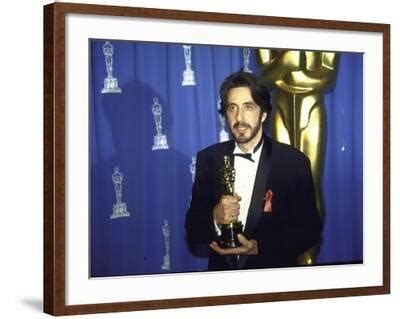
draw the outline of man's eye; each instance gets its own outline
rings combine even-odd
[[[229,105],[228,108],[229,111],[234,111],[236,108],[236,106],[234,105]]]
[[[250,111],[254,109],[254,105],[252,104],[246,104],[245,107],[245,109]]]

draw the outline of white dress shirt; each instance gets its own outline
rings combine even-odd
[[[235,178],[234,189],[235,193],[241,197],[241,201],[239,202],[240,208],[240,212],[238,220],[242,222],[245,228],[247,216],[251,201],[255,180],[259,161],[264,141],[262,139],[261,145],[257,145],[251,149],[246,153],[241,150],[235,142],[235,148],[233,154],[250,154],[253,161],[239,156],[235,156],[234,162],[235,174]],[[219,237],[221,232],[218,226],[214,221],[215,225],[215,229]],[[254,148],[257,148],[255,153],[253,153]]]
[[[235,156],[234,166],[236,173],[235,177],[234,190],[241,198],[240,205],[240,211],[239,220],[245,225],[251,201],[255,180],[259,161],[263,144],[263,140],[261,146],[253,153],[254,147],[246,153],[252,153],[252,161],[245,158],[239,156]],[[236,145],[233,154],[246,154]]]

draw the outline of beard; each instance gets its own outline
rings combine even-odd
[[[250,124],[243,122],[237,122],[233,125],[233,129],[235,129],[239,127],[245,127],[249,129],[250,129],[250,133],[247,137],[245,132],[240,132],[238,133],[233,130],[231,130],[233,136],[235,141],[239,144],[245,144],[251,141],[257,134],[260,131],[262,123],[261,118],[261,114],[259,118],[259,119],[256,125],[257,126],[252,127]]]

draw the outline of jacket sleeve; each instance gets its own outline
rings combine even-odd
[[[212,181],[210,172],[210,168],[204,153],[201,152],[197,154],[196,161],[196,171],[195,180],[192,189],[192,194],[190,206],[187,212],[185,226],[187,239],[189,243],[198,244],[207,244],[216,239],[217,234],[214,227],[213,216],[213,208],[215,204],[213,201],[212,190]]]

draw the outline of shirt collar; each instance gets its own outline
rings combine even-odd
[[[234,149],[233,154],[244,154],[249,153],[254,155],[259,152],[262,148],[262,146],[264,141],[264,137],[262,136],[259,142],[251,149],[247,152],[243,152],[239,147],[237,143],[235,141],[235,147]]]

